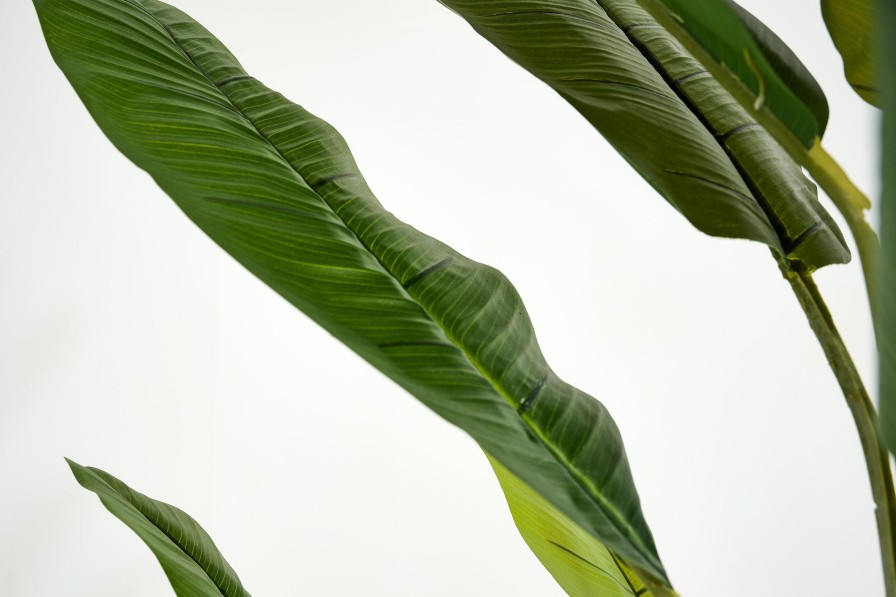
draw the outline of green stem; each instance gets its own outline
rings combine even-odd
[[[876,281],[880,248],[877,236],[864,217],[864,212],[870,205],[870,201],[849,179],[818,141],[808,149],[764,106],[756,107],[755,97],[733,72],[715,60],[704,47],[693,38],[660,0],[640,0],[641,4],[659,24],[672,34],[737,101],[760,124],[766,129],[796,163],[804,167],[831,199],[846,221],[856,241],[863,270],[875,332],[878,328],[878,317]],[[896,597],[896,498],[888,453],[882,446],[878,430],[877,413],[827,308],[810,275],[796,272],[785,259],[776,256],[782,272],[791,285],[830,364],[848,404],[858,431],[865,458],[874,499],[887,597]]]
[[[776,256],[781,271],[790,284],[824,352],[845,397],[857,428],[868,471],[874,502],[887,597],[896,597],[896,497],[888,453],[882,445],[878,431],[878,421],[875,409],[852,359],[810,274],[796,272],[785,259]]]

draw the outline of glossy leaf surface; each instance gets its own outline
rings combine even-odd
[[[156,556],[178,597],[250,597],[249,593],[244,589],[237,575],[223,557],[205,530],[191,517],[176,507],[152,499],[133,490],[118,479],[99,469],[82,466],[67,459],[75,478],[84,488],[96,493],[105,507],[140,537]]]
[[[750,60],[745,66],[759,70],[765,88],[766,101],[770,110],[803,144],[806,149],[811,149],[816,140],[824,136],[830,114],[828,102],[821,87],[806,67],[781,38],[747,10],[732,0],[726,1],[758,47],[762,57],[775,76],[770,76],[762,61],[753,60],[753,51],[749,52]],[[802,106],[808,109],[812,116],[811,127],[805,118],[805,111]],[[721,41],[731,44],[731,36],[723,35]],[[713,54],[720,53],[721,49],[707,48]],[[787,89],[779,90],[776,79]],[[745,61],[746,54],[741,51],[741,60]],[[754,72],[751,80],[756,80],[758,75]]]
[[[359,354],[447,420],[469,433],[492,457],[571,520],[645,576],[665,582],[666,576],[640,507],[618,429],[600,402],[560,380],[545,362],[519,295],[500,272],[472,261],[400,221],[382,207],[362,178],[344,140],[332,127],[252,78],[218,40],[184,13],[155,0],[35,0],[40,20],[53,56],[103,131],[128,158],[148,172],[202,230],[258,277]]]
[[[715,236],[750,239],[763,242],[807,271],[849,260],[849,252],[835,223],[818,203],[816,189],[776,141],[686,49],[635,0],[441,0],[470,23],[475,30],[569,101],[665,198],[702,231]]]
[[[874,38],[877,10],[875,4],[876,0],[822,0],[821,4],[823,16],[830,35],[842,58],[844,71],[847,80],[857,94],[868,103],[881,107],[879,96],[879,84],[877,80],[877,48]]]
[[[829,113],[826,99],[820,87],[804,65],[777,35],[745,9],[732,0],[659,0],[671,10],[682,25],[718,62],[726,65],[755,96],[759,105],[766,105],[806,148],[811,148],[816,138],[822,137],[827,124]]]

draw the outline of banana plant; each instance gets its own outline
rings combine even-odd
[[[878,12],[875,0],[821,0],[822,14],[833,41],[842,57],[845,77],[857,94],[868,103],[880,107],[879,93],[878,54],[880,50],[874,40]],[[881,62],[886,64],[886,54],[881,54]],[[887,18],[883,6],[881,16]]]
[[[471,260],[397,219],[381,205],[360,174],[344,139],[331,126],[250,76],[222,43],[187,14],[156,0],[33,0],[52,56],[102,130],[122,153],[151,176],[197,226],[253,274],[429,408],[473,437],[493,467],[522,538],[565,591],[572,596],[676,596],[643,513],[618,429],[602,403],[561,380],[545,361],[519,294],[499,271]],[[803,166],[836,202],[857,241],[876,321],[877,238],[862,214],[869,203],[820,147],[829,109],[819,85],[785,44],[750,13],[730,0],[440,0],[489,41],[568,100],[673,207],[705,234],[763,242],[803,308],[849,404],[861,439],[875,501],[888,597],[896,597],[896,502],[888,454],[881,446],[875,409],[811,275],[817,269],[851,260],[846,239],[818,199],[816,187],[803,173]],[[76,478],[152,548],[178,595],[249,595],[206,534],[187,514],[138,494],[107,473],[70,463]],[[886,311],[880,327],[883,367],[887,364]]]
[[[858,430],[873,491],[888,595],[896,596],[896,501],[888,452],[880,442],[876,410],[811,274],[820,267],[850,260],[844,237],[817,200],[816,186],[802,176],[802,165],[828,193],[852,230],[862,260],[873,321],[878,322],[877,295],[879,247],[877,236],[863,216],[870,203],[820,145],[829,111],[820,86],[783,42],[751,14],[731,0],[597,0],[441,0],[506,55],[545,82],[577,109],[669,202],[702,231],[715,236],[743,238],[767,243],[793,290],[837,378]],[[826,7],[837,6],[839,16],[855,13],[835,0]],[[845,58],[850,73],[857,68],[851,58]],[[866,27],[863,39],[872,39]]]

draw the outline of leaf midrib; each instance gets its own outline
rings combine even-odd
[[[310,183],[293,165],[280,149],[255,123],[249,116],[236,106],[223,88],[196,61],[170,28],[138,0],[123,0],[145,14],[164,30],[166,34],[195,69],[225,98],[235,114],[239,115],[277,154],[288,168],[294,172],[321,200],[355,238],[364,250],[374,258],[384,272],[397,282],[397,289],[415,304],[428,316],[474,368],[518,415],[523,423],[535,434],[539,441],[563,466],[564,470],[604,512],[608,520],[626,540],[636,547],[639,553],[655,566],[662,570],[649,548],[643,544],[639,534],[628,522],[615,505],[605,497],[587,476],[576,468],[559,448],[555,446],[539,427],[515,408],[517,404],[505,389],[485,371],[478,361],[414,296],[409,293],[398,278],[372,249],[318,190],[323,185]],[[255,80],[250,74],[229,77],[222,84],[245,78]]]

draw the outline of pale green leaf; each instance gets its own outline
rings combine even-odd
[[[807,149],[812,147],[816,139],[822,137],[827,124],[829,113],[827,102],[821,88],[803,64],[777,35],[745,9],[732,0],[659,0],[670,9],[686,31],[720,63],[726,65],[754,95],[757,105],[766,105],[777,118]],[[648,4],[653,0],[641,0]]]
[[[490,462],[506,496],[508,504],[517,527],[532,551],[571,597],[674,597],[677,593],[664,587],[658,587],[653,591],[622,561],[594,538],[582,529],[494,459],[489,457]]]

